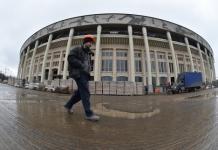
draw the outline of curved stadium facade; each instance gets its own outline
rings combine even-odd
[[[92,57],[93,69],[92,67],[91,77],[93,81],[121,81],[142,82],[148,89],[151,92],[153,86],[161,86],[169,82],[173,82],[176,80],[178,73],[186,71],[195,71],[202,72],[204,82],[212,82],[215,78],[214,59],[212,49],[206,40],[191,30],[176,24],[165,20],[144,16],[128,14],[95,14],[72,18],[60,21],[47,26],[41,29],[28,38],[23,45],[20,52],[20,60],[18,72],[18,78],[25,79],[29,82],[38,82],[45,83],[58,77],[64,80],[68,78],[67,63],[67,56],[71,48],[80,44],[84,35],[89,34],[93,34],[96,38],[96,43],[92,47],[94,54]]]

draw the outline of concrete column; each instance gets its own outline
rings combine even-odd
[[[213,79],[213,68],[212,63],[213,63],[211,59],[212,59],[209,55],[208,60],[209,58],[208,64],[209,62],[209,79],[210,77],[209,82],[212,83]]]
[[[71,27],[70,31],[67,44],[65,56],[64,63],[63,75],[63,79],[67,79],[67,74],[68,64],[68,60],[67,60],[70,50],[72,42],[73,35],[74,33],[74,29],[72,28]]]
[[[38,39],[35,43],[35,47],[34,47],[32,56],[30,66],[28,80],[29,83],[33,82],[33,66],[35,58],[36,51],[38,47],[38,42],[39,44]]]
[[[213,58],[211,54],[210,57],[209,56],[211,67],[210,66],[211,70],[211,83],[213,81],[214,77],[214,72],[213,68],[214,70],[213,62]]]
[[[160,86],[160,81],[159,68],[158,64],[157,51],[154,51],[155,56],[155,60],[156,72],[156,86]]]
[[[61,71],[62,59],[63,51],[61,51],[60,56],[58,70],[58,75],[62,74],[61,73]]]
[[[53,35],[51,34],[50,33],[48,40],[46,48],[44,55],[42,67],[41,76],[41,83],[43,83],[45,79],[45,66],[48,52],[50,48],[51,43]]]
[[[116,81],[116,77],[117,75],[116,76],[117,72],[116,59],[117,59],[116,56],[116,49],[113,49],[113,81]]]
[[[204,84],[206,81],[205,69],[204,62],[201,50],[200,45],[201,44],[197,43],[197,46],[199,53],[201,63],[201,67],[203,79]]]
[[[207,73],[206,73],[206,80],[210,82],[210,78],[211,78],[210,72],[212,72],[210,71],[210,63],[209,63],[209,57],[208,57],[207,49],[206,48],[203,49],[205,50],[206,60],[207,61],[207,71],[206,71],[206,68],[205,70]],[[208,72],[207,71],[208,71]]]
[[[187,66],[186,55],[184,55],[184,67],[186,73],[187,71]]]
[[[22,75],[24,70],[23,71],[24,67],[23,69],[24,65],[25,54],[23,52],[22,57],[20,69],[19,75],[19,79],[22,79]]]
[[[94,69],[94,81],[100,81],[100,62],[101,64],[100,55],[100,47],[101,33],[102,28],[101,25],[98,25],[97,30],[97,34],[96,47],[95,54]]]
[[[131,81],[131,71],[130,58],[130,51],[128,49],[127,54],[127,63],[128,67],[127,65],[128,73],[128,81]]]
[[[23,53],[21,53],[19,65],[18,69],[17,78],[20,79],[22,74],[23,68],[23,60],[25,56]]]
[[[30,46],[28,46],[27,51],[25,55],[24,64],[24,65],[23,69],[24,67],[22,75],[22,79],[24,79],[26,75],[26,68],[27,58],[30,50]]]
[[[128,27],[129,41],[129,60],[128,62],[130,66],[130,71],[129,69],[130,73],[130,77],[129,81],[135,82],[135,65],[134,50],[133,38],[132,31],[132,27],[130,24]]]
[[[49,67],[48,80],[51,81],[52,80],[51,76],[52,78],[52,65],[53,61],[54,53],[51,54],[50,66]]]
[[[179,66],[178,56],[175,54],[176,66],[178,75],[180,73],[181,73]]]
[[[141,56],[142,65],[142,69],[143,81],[145,87],[147,85],[146,78],[146,71],[145,66],[146,68],[145,63],[145,52],[143,48],[142,50],[142,54],[141,52],[142,58]]]
[[[176,60],[176,57],[174,48],[171,36],[170,32],[168,30],[167,35],[167,36],[169,43],[170,48],[172,55],[173,64],[174,72],[174,76],[175,80],[174,81],[178,80],[177,79],[178,71]]]
[[[170,71],[169,61],[168,56],[168,52],[165,52],[167,63],[166,61],[167,71],[167,81],[171,84]]]
[[[148,93],[153,93],[152,77],[151,70],[151,65],[150,52],[148,40],[147,34],[147,30],[146,27],[143,27],[142,29],[144,41],[145,48],[146,54],[147,71],[148,83],[147,87],[148,89]]]
[[[186,37],[184,38],[186,45],[189,56],[191,65],[191,72],[194,72],[194,67],[192,55],[191,50],[189,44],[188,38]]]
[[[207,55],[208,57],[209,65],[208,63],[210,75],[210,82],[213,83],[211,82],[215,79],[216,80],[215,72],[214,68],[213,64],[214,66],[214,61],[212,55]]]
[[[39,56],[37,64],[36,74],[37,78],[37,82],[39,82],[38,78],[39,74],[39,70],[40,62],[40,56]]]
[[[212,59],[211,57],[212,61],[212,65],[213,73],[213,80],[211,81],[215,81],[216,79],[216,74],[214,64],[214,59],[212,55]]]
[[[21,71],[21,66],[22,56],[21,54],[20,59],[18,67],[17,77],[19,80],[19,75]]]

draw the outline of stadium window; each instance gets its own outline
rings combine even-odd
[[[69,35],[70,30],[68,29],[64,29],[66,30],[61,30],[54,33],[53,34],[53,40],[65,37],[68,37]]]
[[[159,60],[160,59],[165,60],[166,58],[166,57],[165,53],[161,52],[158,52],[157,56]]]
[[[133,30],[133,35],[135,35],[142,36],[143,34],[142,35],[142,30],[141,26],[132,26]]]
[[[172,40],[178,42],[185,43],[184,36],[181,35],[176,33],[171,32],[171,36]]]
[[[189,39],[189,45],[196,47],[197,47],[197,42],[194,40],[189,38],[188,41]]]
[[[135,82],[142,82],[142,80],[143,78],[139,76],[135,76]]]
[[[147,33],[148,37],[152,37],[156,38],[167,39],[166,31],[160,29],[152,28],[147,28]]]
[[[42,37],[38,40],[39,42],[38,46],[39,45],[43,45],[41,44],[47,43],[48,39],[48,35],[43,37]]]
[[[151,61],[151,72],[156,72],[156,66],[155,61]]]
[[[184,72],[185,71],[184,64],[179,64],[179,68],[180,72]]]
[[[127,57],[128,53],[127,50],[117,50],[116,52],[116,56],[119,57]]]
[[[124,76],[118,76],[117,79],[117,81],[128,81],[128,77]]]
[[[95,25],[90,25],[88,26],[83,26],[75,27],[74,30],[74,36],[84,35],[89,34],[96,35],[97,33],[97,26]]]
[[[106,59],[102,60],[102,71],[104,71],[108,72],[112,71],[112,60],[110,59]]]
[[[135,72],[142,72],[142,69],[141,60],[135,60]]]
[[[173,73],[174,71],[173,63],[169,63],[170,73]]]
[[[160,73],[164,73],[167,72],[166,62],[158,62],[159,71]]]
[[[111,50],[102,50],[102,56],[105,57],[103,56],[108,57],[113,56],[113,51]]]
[[[102,32],[100,33],[105,34],[119,34],[128,35],[127,27],[123,25],[102,25]]]
[[[128,67],[127,60],[117,60],[117,72],[127,72],[128,71]]]
[[[112,77],[110,76],[102,76],[101,79],[101,81],[112,81]]]

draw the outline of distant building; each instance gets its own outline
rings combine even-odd
[[[206,40],[196,33],[186,28],[171,22],[161,19],[144,16],[129,14],[96,14],[71,18],[54,23],[39,30],[27,39],[21,48],[20,55],[20,62],[18,72],[18,78],[26,79],[29,82],[42,82],[56,78],[66,79],[68,75],[66,59],[70,49],[75,46],[80,44],[82,39],[85,34],[93,34],[96,38],[96,43],[91,49],[96,53],[92,58],[93,67],[91,73],[93,81],[123,81],[142,82],[151,90],[153,86],[159,86],[176,81],[178,73],[186,71],[199,71],[203,73],[203,78],[204,82],[211,82],[215,79],[214,58],[212,49]]]

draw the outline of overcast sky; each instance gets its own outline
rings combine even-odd
[[[207,40],[214,52],[215,62],[215,69],[218,70],[217,60],[218,56],[217,52],[218,46],[218,16],[217,18],[218,1],[214,0],[142,0],[63,0],[59,1],[49,0],[6,0],[8,1],[0,0],[0,17],[1,21],[0,32],[0,71],[6,71],[3,69],[8,67],[7,74],[16,75],[19,62],[19,52],[22,45],[28,37],[29,37],[34,33],[44,27],[52,23],[68,18],[84,15],[100,13],[124,13],[135,14],[159,18],[170,21],[188,28],[197,33]]]

